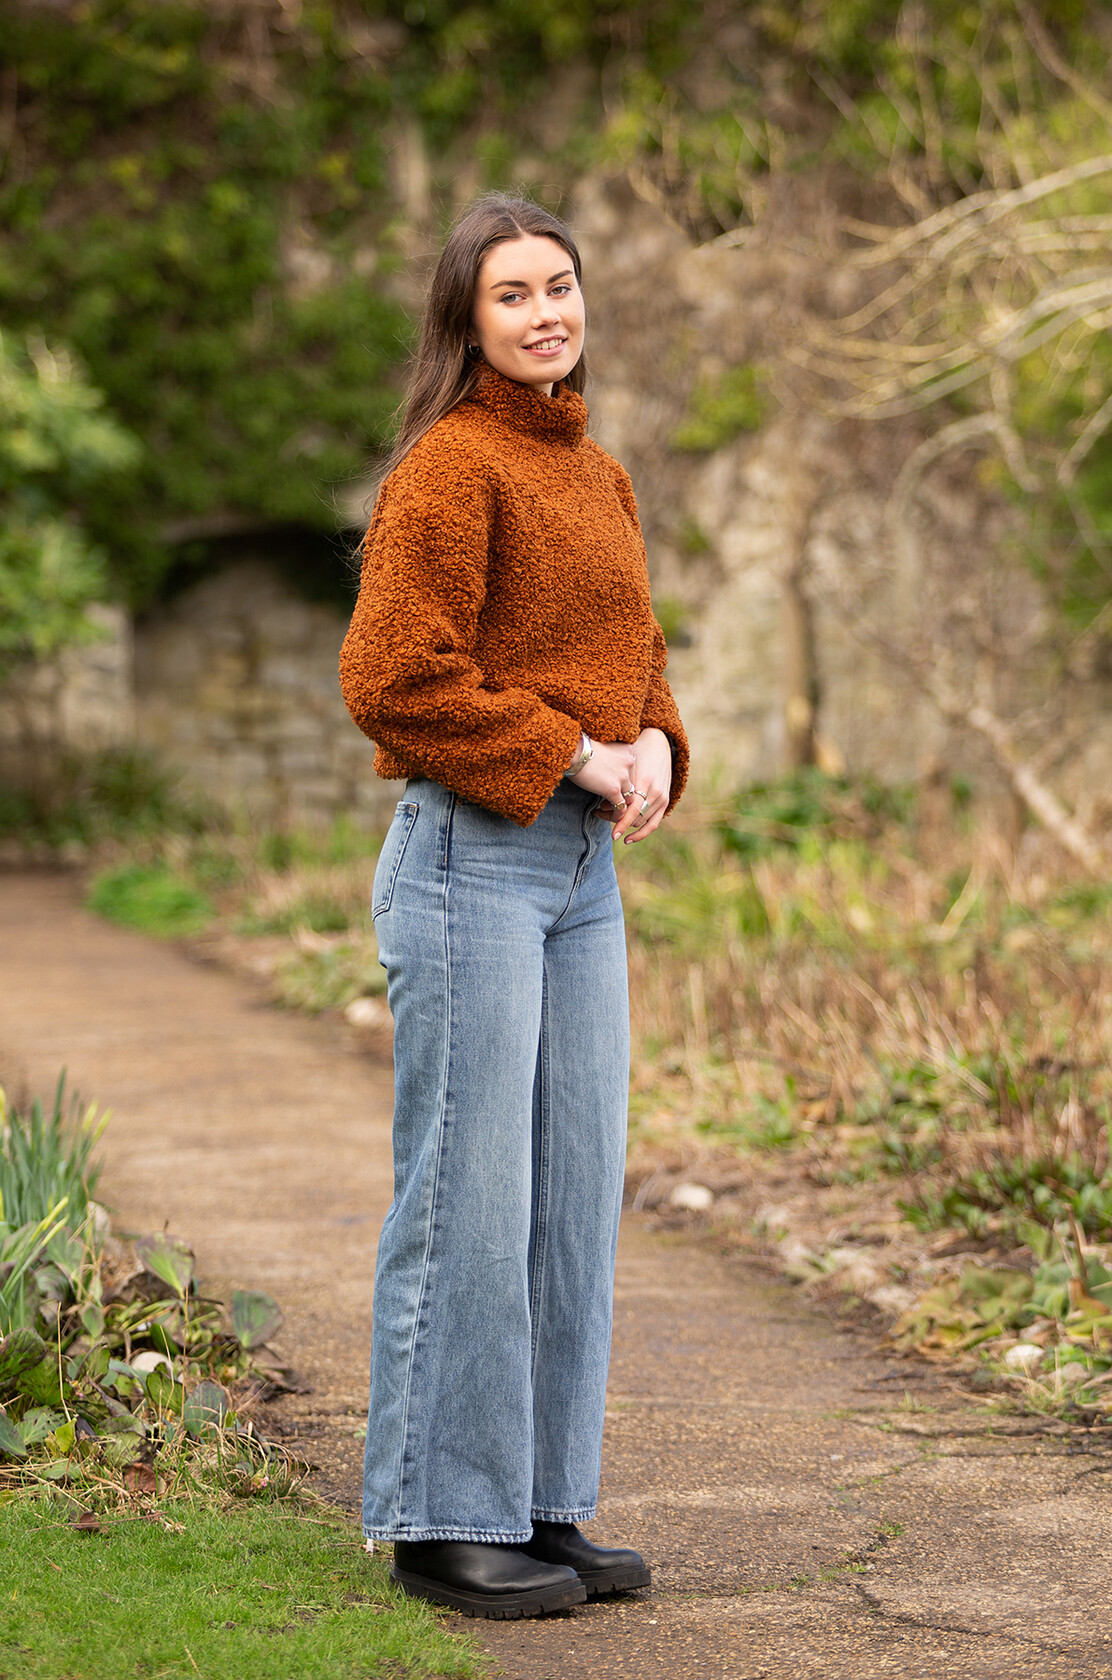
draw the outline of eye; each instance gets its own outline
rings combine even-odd
[[[562,283],[551,289],[554,295],[565,295],[571,292],[571,286],[567,283]]]
[[[513,302],[520,298],[522,294],[516,293],[507,293],[499,299],[500,302],[505,303]]]

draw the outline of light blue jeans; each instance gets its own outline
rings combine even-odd
[[[625,940],[609,822],[595,814],[600,801],[565,780],[526,830],[425,779],[409,782],[376,865],[372,906],[395,1025],[394,1199],[383,1226],[377,1260],[364,1492],[364,1530],[372,1539],[527,1541],[534,1521],[581,1521],[595,1514],[611,1330],[613,1275],[624,1166],[629,1051]]]

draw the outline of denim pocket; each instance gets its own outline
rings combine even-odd
[[[375,869],[372,893],[372,919],[388,910],[392,899],[396,879],[419,808],[417,803],[402,801],[397,806],[395,816],[387,835]]]

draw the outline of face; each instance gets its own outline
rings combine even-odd
[[[553,384],[571,372],[582,352],[585,332],[585,308],[570,256],[553,238],[530,235],[495,245],[483,259],[477,278],[471,325],[472,337],[488,363],[505,376],[551,395]]]

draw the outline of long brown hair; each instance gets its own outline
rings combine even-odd
[[[466,397],[476,382],[480,366],[468,346],[475,288],[480,267],[489,249],[500,243],[525,236],[550,237],[571,257],[577,283],[581,283],[581,257],[569,229],[560,219],[529,199],[504,193],[489,193],[470,204],[457,218],[437,265],[427,293],[420,340],[402,407],[397,441],[382,473],[381,483],[434,424]],[[583,355],[561,383],[578,393],[584,390],[586,367]]]

